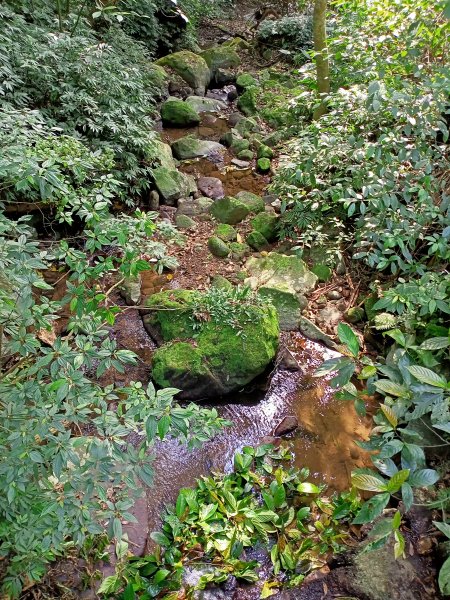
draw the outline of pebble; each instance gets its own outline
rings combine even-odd
[[[336,290],[330,290],[326,295],[329,300],[340,300],[342,297],[341,293],[340,293]]]
[[[231,164],[241,169],[246,169],[250,167],[250,163],[251,162],[242,160],[235,158],[234,157],[231,161]]]

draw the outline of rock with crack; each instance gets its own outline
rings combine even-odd
[[[210,69],[204,58],[187,50],[183,50],[166,56],[156,61],[156,64],[173,70],[177,74],[189,85],[193,88],[196,94],[200,95],[204,95],[207,87],[209,84],[211,76]]]
[[[143,317],[145,327],[152,337],[160,346],[155,352],[152,359],[152,377],[160,387],[175,387],[181,390],[180,398],[191,399],[206,399],[224,395],[242,388],[263,372],[275,357],[278,346],[279,329],[276,311],[269,305],[256,305],[247,307],[245,311],[236,313],[236,326],[232,326],[214,319],[197,319],[196,315],[201,305],[203,295],[199,292],[191,290],[168,290],[151,295],[145,303],[150,311]]]
[[[213,153],[218,153],[222,156],[226,149],[220,143],[212,141],[201,140],[192,136],[186,136],[179,139],[172,143],[172,149],[174,156],[180,160],[183,160],[197,158],[211,157]]]
[[[246,264],[246,269],[250,276],[245,281],[252,289],[257,290],[260,295],[269,299],[277,310],[281,329],[287,331],[298,330],[302,312],[307,306],[306,295],[315,288],[317,281],[317,276],[312,273],[300,258],[272,252],[263,257],[251,257]]]

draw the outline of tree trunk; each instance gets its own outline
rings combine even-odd
[[[327,109],[325,97],[330,93],[330,82],[329,63],[326,33],[326,20],[327,0],[315,0],[313,16],[313,37],[317,77],[317,85],[319,96],[321,100],[321,104],[314,112],[313,118],[316,120],[325,113]]]

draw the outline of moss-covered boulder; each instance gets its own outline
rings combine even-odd
[[[306,295],[313,290],[317,282],[317,278],[300,258],[292,255],[283,255],[272,251],[264,257],[259,258],[253,257],[246,261],[246,270],[250,276],[245,282],[262,296],[269,299],[277,309],[281,330],[296,330],[299,326],[302,311],[307,305]]]
[[[217,275],[213,276],[212,280],[211,281],[211,286],[218,289],[230,290],[233,289],[233,284],[227,279],[218,273]]]
[[[227,105],[222,101],[217,99],[198,96],[191,96],[186,99],[185,103],[198,113],[205,112],[216,112],[227,109]]]
[[[190,195],[195,189],[195,181],[192,181],[190,177],[184,174],[176,169],[168,168],[162,166],[152,170],[152,174],[155,186],[164,202],[169,205],[174,205],[177,199]]]
[[[199,216],[208,214],[211,207],[214,201],[206,197],[201,197],[196,199],[190,198],[183,198],[178,201],[177,215]]]
[[[192,230],[196,229],[197,225],[196,223],[190,216],[182,214],[177,214],[175,220],[175,225],[180,229],[188,229]]]
[[[353,324],[361,322],[364,318],[365,316],[365,312],[363,308],[359,307],[355,306],[357,307],[352,307],[348,309],[349,310],[345,313],[345,317],[346,321]]]
[[[270,159],[266,158],[259,158],[257,162],[257,169],[259,172],[264,174],[269,172],[271,168],[271,164]]]
[[[259,231],[253,231],[249,233],[246,239],[247,244],[253,249],[259,252],[263,250],[269,250],[270,246],[267,240]]]
[[[210,212],[215,219],[220,223],[224,223],[234,225],[242,221],[248,216],[250,212],[247,206],[242,202],[234,197],[226,196],[226,197],[216,200],[211,207]]]
[[[237,77],[236,82],[236,86],[239,92],[248,89],[246,88],[255,87],[259,85],[258,81],[250,74],[246,73],[242,73]]]
[[[251,223],[254,230],[260,233],[270,242],[275,241],[277,237],[278,225],[279,217],[273,213],[262,212],[252,219]]]
[[[237,233],[236,229],[232,226],[224,223],[220,223],[217,227],[214,233],[217,237],[226,242],[235,241],[237,238]]]
[[[255,119],[251,117],[245,117],[239,121],[234,128],[237,133],[243,137],[246,137],[250,135],[255,133],[259,133],[261,129]]]
[[[263,212],[265,209],[265,204],[263,199],[259,196],[250,192],[246,191],[241,191],[236,194],[236,198],[245,204],[249,209],[251,213],[257,214]]]
[[[270,147],[265,145],[261,143],[258,147],[257,152],[257,158],[259,159],[263,158],[272,159],[274,156],[274,151]]]
[[[209,48],[203,51],[200,55],[205,61],[210,68],[212,77],[214,77],[218,69],[225,69],[237,67],[240,63],[240,59],[234,48],[231,46],[226,46],[222,45]]]
[[[239,97],[237,105],[239,109],[242,113],[248,117],[255,115],[257,111],[256,98],[256,88],[249,88]]]
[[[238,153],[237,154],[237,158],[240,160],[249,161],[253,160],[254,156],[254,152],[252,150],[248,149],[249,150],[243,150]]]
[[[222,153],[226,150],[220,143],[212,141],[201,140],[192,136],[186,136],[179,139],[172,143],[172,149],[174,156],[180,160],[192,159],[193,158],[207,157],[216,152]]]
[[[156,61],[156,64],[164,67],[168,67],[174,71],[187,83],[193,88],[196,94],[204,95],[211,78],[210,69],[206,62],[202,57],[187,50],[183,50],[166,56]]]
[[[191,105],[181,100],[175,99],[168,99],[161,107],[161,115],[163,123],[166,125],[178,127],[187,127],[198,124],[200,121],[199,115]]]
[[[230,146],[231,149],[236,155],[243,151],[248,150],[249,150],[250,146],[250,144],[249,140],[242,138],[234,137]]]
[[[208,239],[208,247],[212,255],[219,258],[223,258],[227,257],[230,253],[230,248],[223,240],[216,236],[213,236]]]
[[[231,254],[232,258],[237,259],[241,259],[249,255],[250,253],[250,248],[247,244],[239,242],[232,242],[230,245]]]
[[[183,290],[168,290],[150,296],[146,302],[149,312],[144,317],[144,325],[150,334],[161,347],[156,350],[152,359],[152,377],[160,387],[176,387],[183,391],[179,397],[187,399],[206,399],[224,395],[242,388],[265,370],[275,356],[278,346],[279,329],[276,311],[269,305],[251,302],[237,303],[232,291],[218,290],[214,294],[221,294],[221,304],[233,319],[234,325],[230,326],[232,319],[225,321],[217,315],[210,314],[210,320],[196,319],[196,314],[204,314],[205,295],[195,291]]]

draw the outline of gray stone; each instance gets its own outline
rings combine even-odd
[[[337,346],[333,339],[329,335],[325,333],[316,325],[311,321],[305,317],[301,315],[298,328],[301,333],[305,336],[314,341],[322,342],[328,347],[335,350]]]
[[[218,199],[224,197],[224,190],[222,181],[220,179],[213,177],[202,177],[198,179],[197,184],[199,191],[205,196],[209,198]]]
[[[139,275],[134,276],[126,277],[121,285],[120,289],[122,297],[124,298],[128,305],[139,305],[141,298],[141,276]]]
[[[213,152],[217,152],[221,153],[225,152],[225,148],[220,143],[212,141],[200,140],[191,136],[187,136],[182,138],[181,138],[172,143],[172,149],[174,156],[180,160],[205,157],[209,157]]]
[[[228,245],[222,240],[216,236],[213,236],[208,239],[208,247],[211,253],[215,256],[219,258],[223,258],[227,257],[230,253],[230,249]]]
[[[339,300],[342,298],[342,294],[336,290],[330,290],[326,295],[329,300]]]
[[[297,419],[294,415],[290,415],[283,418],[279,424],[274,428],[273,435],[276,437],[281,437],[290,433],[291,433],[297,429],[299,424]]]
[[[192,230],[196,229],[197,225],[195,221],[190,217],[187,215],[182,214],[178,214],[175,219],[175,225],[180,229],[190,229]]]
[[[205,197],[200,197],[196,199],[187,199],[183,198],[178,201],[178,205],[177,214],[190,216],[192,217],[197,216],[204,215],[208,213],[214,201]]]
[[[195,180],[190,176],[185,175],[176,169],[171,169],[162,166],[152,170],[152,173],[155,185],[161,197],[167,205],[174,205],[179,198],[190,195],[193,190],[193,183],[195,187]]]
[[[156,190],[152,190],[149,194],[148,205],[149,210],[152,211],[158,211],[159,209],[160,204],[159,195],[157,191]]]
[[[172,69],[176,73],[187,83],[194,89],[196,94],[200,95],[204,95],[207,87],[210,81],[211,75],[209,66],[203,58],[187,50],[185,50],[165,56],[154,63],[163,67]]]
[[[246,269],[250,276],[245,281],[252,289],[257,290],[260,295],[269,298],[277,310],[281,329],[289,331],[298,329],[302,311],[307,305],[306,295],[313,290],[317,282],[317,277],[311,273],[304,262],[296,256],[289,256],[271,252],[267,256],[259,258],[253,257],[246,262]]]
[[[235,166],[240,169],[246,169],[250,168],[251,163],[249,161],[241,160],[237,158],[233,158],[231,161],[231,163],[234,167]]]
[[[197,113],[206,112],[216,112],[227,109],[227,104],[220,100],[209,97],[192,96],[187,98],[185,102],[191,106]]]

